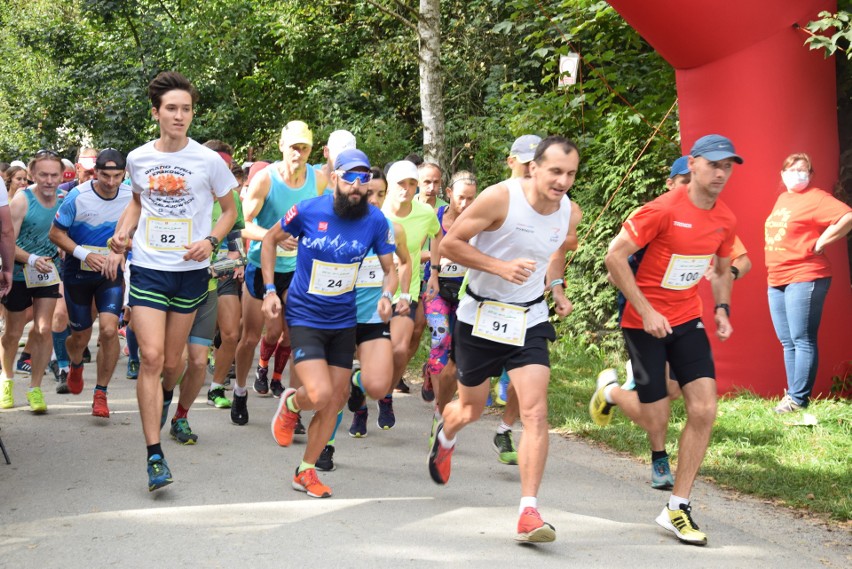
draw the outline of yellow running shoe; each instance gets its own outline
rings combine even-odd
[[[612,412],[614,405],[606,401],[604,393],[606,386],[613,384],[617,384],[617,373],[613,368],[609,368],[602,371],[598,376],[596,389],[589,403],[589,412],[594,423],[600,426],[608,426],[612,419]]]
[[[691,506],[687,504],[682,504],[678,510],[670,510],[667,505],[656,519],[656,521],[659,525],[675,534],[678,539],[686,543],[701,546],[706,545],[707,541],[707,537],[705,533],[701,532],[691,517]]]
[[[27,398],[32,412],[38,414],[42,414],[47,412],[47,408],[42,391],[38,386],[27,392]]]
[[[9,409],[14,407],[14,403],[13,390],[14,382],[11,380],[2,380],[2,394],[0,394],[0,408],[5,409]]]

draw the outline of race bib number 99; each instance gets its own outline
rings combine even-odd
[[[308,293],[325,296],[336,296],[352,291],[354,288],[358,273],[359,267],[359,263],[346,264],[332,263],[327,263],[322,261],[314,260],[312,266],[311,277],[308,289]]]
[[[168,251],[183,250],[185,246],[190,244],[192,219],[169,219],[153,217],[149,217],[146,221],[146,243],[151,249]]]
[[[45,273],[39,272],[36,268],[29,265],[23,265],[26,288],[34,288],[45,287],[59,284],[60,281],[57,269],[51,260],[51,268],[49,272]]]
[[[516,346],[523,346],[525,340],[527,316],[527,309],[525,308],[504,303],[489,301],[479,303],[476,313],[473,328],[472,335],[477,337],[504,344]]]
[[[690,256],[673,254],[662,280],[661,287],[672,290],[685,290],[696,286],[707,269],[712,259],[713,255],[697,256]]]

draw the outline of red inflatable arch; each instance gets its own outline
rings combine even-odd
[[[731,339],[723,344],[712,337],[720,393],[744,387],[766,396],[780,396],[786,384],[781,347],[774,332],[768,310],[766,272],[764,262],[764,222],[782,188],[779,173],[784,157],[793,152],[808,152],[815,166],[814,184],[829,191],[835,184],[839,158],[834,61],[803,45],[806,36],[792,25],[804,25],[822,10],[836,11],[834,0],[766,0],[732,1],[692,0],[610,0],[611,5],[675,68],[679,102],[683,153],[687,153],[696,139],[705,134],[718,133],[729,137],[746,163],[736,168],[721,197],[738,215],[738,235],[743,239],[753,263],[752,273],[733,287],[732,320],[735,332]],[[852,318],[849,266],[845,241],[827,247],[834,273],[819,333],[819,369],[814,393],[828,393],[832,376],[845,368],[852,356],[850,325]],[[709,287],[702,287],[704,305],[714,306]]]

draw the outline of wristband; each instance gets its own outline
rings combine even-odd
[[[403,300],[410,303],[411,301],[411,295],[408,293],[403,293],[399,295],[399,300]]]
[[[393,296],[394,296],[393,292],[387,291],[383,291],[381,295],[381,298],[386,298],[389,302],[393,303]]]
[[[275,284],[265,284],[265,291],[268,292],[276,292],[276,288]]]
[[[82,246],[77,245],[74,250],[72,254],[76,258],[82,262],[85,262],[86,258],[92,252]]]
[[[204,238],[204,239],[210,242],[212,246],[212,250],[215,251],[219,248],[220,241],[218,238],[213,235],[209,235]]]
[[[721,304],[716,304],[714,308],[714,313],[719,309],[721,308],[725,310],[727,317],[730,317],[730,308],[729,304],[725,303],[719,303]]]
[[[28,258],[27,263],[31,266],[35,268],[37,260],[41,257],[38,255],[34,254],[30,254]]]
[[[549,288],[551,288],[551,289],[555,286],[559,285],[564,287],[564,280],[560,278],[561,279],[556,279],[550,282]]]

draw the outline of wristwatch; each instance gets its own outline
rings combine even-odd
[[[714,308],[714,313],[719,309],[721,308],[725,310],[727,317],[730,317],[730,308],[729,304],[725,303],[719,303],[721,304],[716,304]]]
[[[386,298],[389,302],[393,303],[393,298],[394,294],[392,292],[388,291],[383,291],[381,295],[381,298]]]
[[[220,243],[219,239],[212,235],[207,235],[204,239],[209,241],[212,245],[214,251],[219,247]]]
[[[408,293],[403,293],[399,295],[399,300],[403,300],[410,303],[411,301],[411,295]]]

